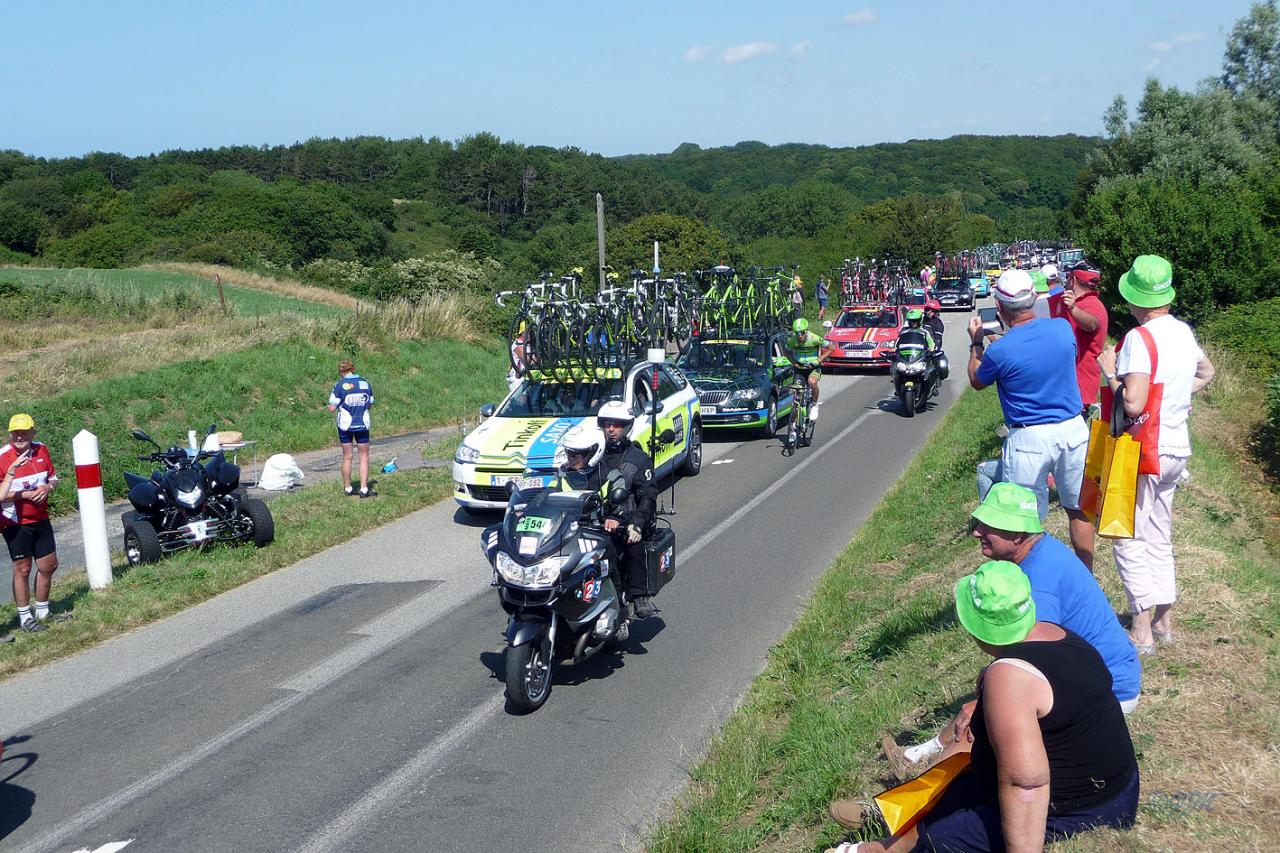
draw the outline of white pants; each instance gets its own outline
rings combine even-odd
[[[1161,475],[1139,475],[1137,487],[1134,538],[1114,540],[1113,547],[1116,564],[1124,586],[1131,612],[1137,613],[1158,605],[1167,605],[1176,602],[1175,566],[1172,539],[1172,504],[1178,481],[1187,464],[1188,459],[1161,454]]]

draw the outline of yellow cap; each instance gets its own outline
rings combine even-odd
[[[34,429],[35,425],[31,415],[24,413],[19,413],[12,416],[9,421],[8,430],[13,431]]]

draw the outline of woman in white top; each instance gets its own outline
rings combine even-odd
[[[1139,475],[1133,539],[1115,540],[1113,549],[1133,617],[1130,635],[1140,654],[1152,654],[1155,642],[1172,640],[1171,608],[1176,598],[1175,569],[1172,541],[1172,502],[1177,483],[1185,471],[1191,452],[1187,425],[1192,395],[1207,385],[1214,376],[1214,367],[1197,343],[1190,327],[1169,313],[1174,296],[1172,265],[1161,256],[1141,255],[1120,279],[1119,290],[1129,304],[1130,312],[1155,343],[1156,376],[1152,376],[1152,359],[1143,336],[1136,329],[1126,335],[1118,356],[1108,347],[1097,357],[1108,386],[1122,400],[1126,417],[1137,418],[1145,411],[1152,383],[1164,385],[1159,415],[1158,448],[1160,473]]]

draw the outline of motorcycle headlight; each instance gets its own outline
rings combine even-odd
[[[188,491],[176,490],[175,497],[177,502],[186,508],[194,508],[199,505],[204,495],[203,490],[199,485]]]
[[[511,583],[526,587],[549,586],[558,581],[562,570],[569,560],[571,556],[559,555],[553,556],[528,566],[521,565],[503,551],[498,551],[495,560],[495,568],[504,579]]]
[[[460,444],[455,454],[454,459],[457,463],[465,464],[473,464],[479,461],[481,455],[480,451],[464,443]]]

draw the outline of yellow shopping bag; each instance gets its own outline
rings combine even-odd
[[[921,775],[875,796],[874,799],[891,833],[897,835],[911,827],[933,807],[949,785],[970,764],[970,753],[962,752],[948,757]]]
[[[1112,539],[1132,538],[1134,534],[1138,471],[1141,457],[1141,444],[1126,433],[1116,439],[1106,461],[1106,469],[1102,486],[1102,505],[1099,520],[1098,535]]]
[[[1101,420],[1093,420],[1090,425],[1091,430],[1080,495],[1080,508],[1090,522],[1096,521],[1101,507],[1101,485],[1108,444],[1115,441],[1110,437],[1109,424]]]

